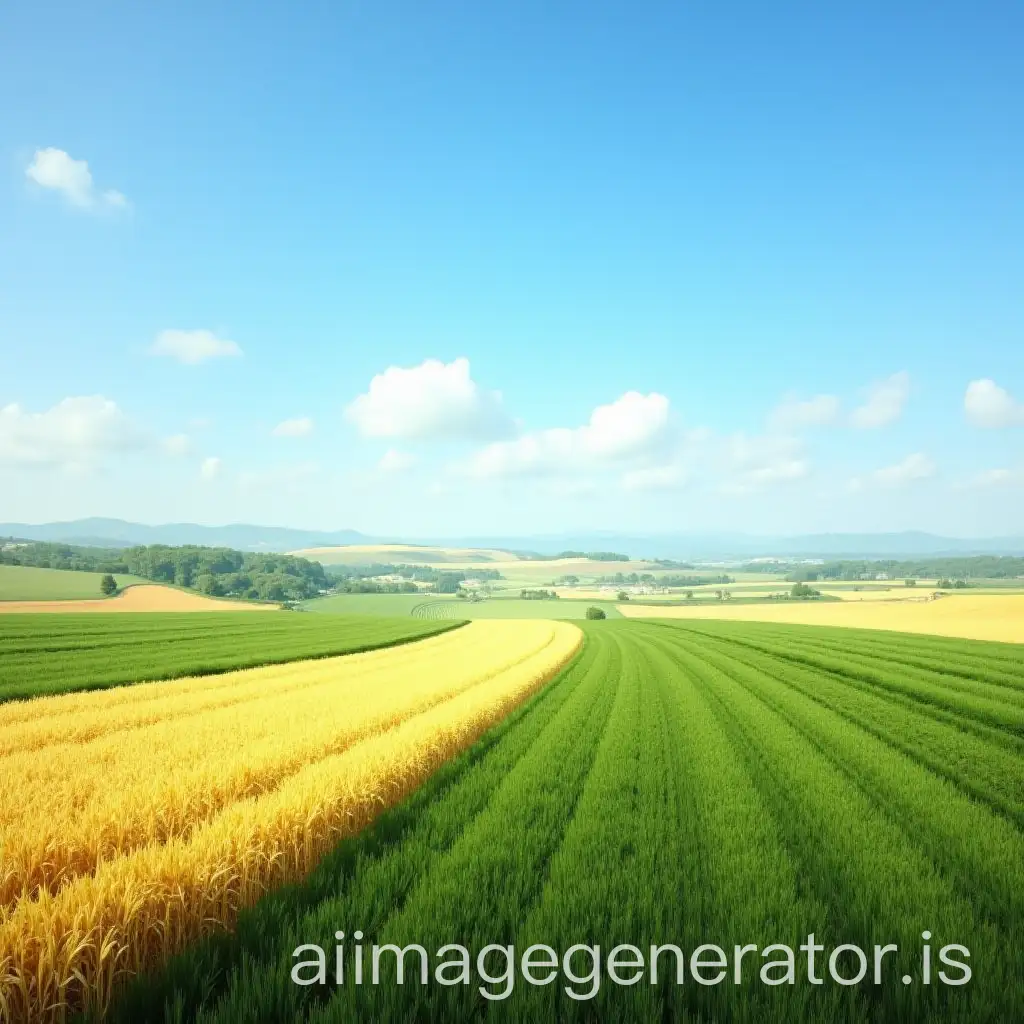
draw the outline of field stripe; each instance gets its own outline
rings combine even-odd
[[[304,766],[272,792],[231,805],[184,840],[177,838],[103,863],[94,875],[78,877],[51,896],[44,891],[36,899],[22,900],[0,925],[0,957],[8,957],[0,976],[0,996],[21,1013],[50,1017],[43,1007],[105,1005],[115,971],[136,972],[192,940],[216,923],[230,925],[239,907],[252,902],[273,885],[303,876],[338,839],[370,822],[385,807],[405,796],[437,767],[545,683],[579,646],[580,632],[567,624],[536,623],[480,624],[495,637],[495,662],[479,671],[480,683],[376,736],[370,736],[344,752]],[[511,662],[501,645],[545,633],[550,640],[525,661]],[[109,945],[116,957],[95,960],[97,951]]]
[[[952,880],[967,881],[962,893],[1002,927],[1024,919],[1024,836],[1011,824],[994,815],[948,782],[863,730],[849,727],[831,708],[778,683],[762,671],[736,660],[726,652],[713,652],[702,646],[701,655],[707,663],[721,670],[800,733],[838,769],[857,781],[858,785],[925,850],[932,862]]]
[[[913,675],[905,670],[898,675],[875,669],[857,668],[855,658],[848,662],[841,657],[814,653],[805,653],[797,644],[773,645],[761,640],[733,637],[730,642],[789,661],[794,664],[828,672],[909,701],[926,713],[934,710],[967,721],[1002,730],[1018,738],[1024,737],[1024,708],[1018,708],[1009,702],[976,695],[966,686],[959,692],[951,686],[920,673]],[[666,628],[674,628],[671,624],[665,623]]]
[[[305,1013],[328,994],[290,984],[291,949],[302,942],[331,942],[339,921],[347,922],[349,934],[357,928],[376,936],[416,934],[418,942],[437,936],[440,944],[469,927],[480,931],[502,927],[502,885],[523,884],[532,889],[541,883],[534,868],[564,828],[578,796],[617,695],[617,687],[608,683],[605,672],[617,663],[616,644],[587,645],[553,690],[569,689],[567,696],[532,730],[526,747],[510,766],[497,748],[479,771],[491,784],[485,793],[474,792],[480,781],[470,776],[444,802],[431,823],[441,838],[421,861],[413,855],[423,848],[402,846],[393,857],[380,864],[358,864],[353,878],[322,904],[302,916],[268,945],[266,960],[244,959],[224,996],[203,1018],[209,1022],[264,1019],[269,1007],[283,1020]],[[503,858],[518,855],[509,839],[523,833],[540,842],[525,877]],[[386,1011],[376,1003],[372,1019],[388,1019]],[[484,853],[494,850],[503,861],[497,865]],[[391,870],[396,859],[407,867],[404,872]],[[464,884],[470,875],[475,879],[472,888]],[[477,878],[478,871],[486,873],[487,882]]]
[[[1009,938],[986,921],[899,823],[843,769],[780,716],[714,664],[705,651],[680,640],[687,666],[751,765],[751,773],[786,838],[788,849],[800,865],[801,877],[830,908],[832,922],[828,929],[833,941],[853,942],[868,949],[880,934],[900,946],[900,968],[915,969],[907,953],[919,947],[925,930],[958,942],[957,936],[972,935],[971,954],[990,965],[989,983],[1009,990],[1014,978],[1000,952]],[[950,992],[918,985],[887,991],[891,1012],[905,1019],[925,1019],[940,1011]],[[861,993],[878,999],[880,993],[871,985]]]

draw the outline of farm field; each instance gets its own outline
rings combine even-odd
[[[510,552],[501,550],[394,544],[354,545],[309,548],[293,551],[293,555],[319,561],[325,565],[360,565],[376,563],[396,563],[430,565],[446,565],[455,563],[479,565],[491,562],[511,562],[516,560],[516,556]]]
[[[622,617],[614,601],[530,600],[511,598],[493,598],[478,602],[463,600],[437,600],[419,603],[412,611],[412,615],[418,618],[437,619],[532,619],[577,620],[585,619],[587,609],[592,606],[601,608],[609,619]]]
[[[227,612],[278,611],[279,605],[213,598],[191,591],[147,582],[129,586],[114,597],[82,600],[44,601],[12,601],[0,602],[0,613],[63,613],[200,612]]]
[[[618,605],[620,612],[630,618],[710,619],[853,627],[1018,643],[1024,642],[1024,594],[996,595],[952,594],[933,601],[869,602],[844,601],[826,602],[770,602],[732,605],[720,602],[706,608],[697,605],[661,607],[633,602]]]
[[[121,994],[109,1019],[124,1022],[200,1019],[208,1024],[247,1021],[471,1020],[496,1015],[502,1020],[1007,1021],[1016,1018],[1024,995],[1018,955],[1024,928],[1024,661],[1007,645],[881,633],[743,623],[620,621],[584,624],[584,650],[560,676],[363,833],[343,840],[301,883],[272,893],[241,913],[233,934],[215,933]],[[562,953],[580,942],[572,967],[548,987],[498,981],[487,988],[504,1001],[484,1002],[476,972],[469,984],[445,987],[435,982],[436,950],[457,941],[475,955],[488,943],[514,947],[516,959],[534,942]],[[405,954],[405,984],[395,985],[395,955],[381,956],[381,985],[337,983],[333,968],[339,928],[349,937],[359,929],[368,974],[371,943],[419,944],[429,953],[429,984],[421,985],[416,951]],[[846,943],[865,951],[867,982],[846,987],[830,979],[832,952]],[[293,984],[293,951],[307,943],[324,948],[329,966],[324,984]],[[603,961],[619,943],[635,944],[643,966],[636,986],[613,985]],[[689,954],[705,942],[723,949],[722,984],[696,984]],[[672,949],[659,953],[657,985],[650,983],[650,945],[677,945],[684,956],[681,985]],[[848,948],[833,961],[839,978],[860,973],[858,955]],[[805,944],[814,932],[818,985],[809,984]],[[757,977],[787,981],[787,955],[774,942],[794,950],[793,984],[765,985]],[[504,958],[496,951],[487,967],[500,980]],[[355,955],[350,937],[343,944],[348,966]],[[874,946],[897,945],[875,961]]]
[[[319,561],[325,565],[363,565],[373,563],[398,563],[467,570],[483,568],[494,569],[502,573],[511,587],[529,586],[567,574],[593,577],[623,573],[654,571],[658,568],[656,563],[644,560],[616,561],[601,561],[582,558],[568,558],[533,560],[519,557],[509,552],[492,549],[429,548],[406,545],[368,545],[331,548],[312,548],[293,551],[293,555]]]
[[[100,584],[102,573],[30,567],[17,565],[0,565],[0,602],[17,601],[57,601],[81,599],[101,599]],[[119,587],[148,582],[141,578],[123,574],[115,574],[115,579]]]
[[[408,616],[413,614],[415,608],[432,601],[446,602],[444,597],[419,594],[337,594],[313,599],[301,603],[300,608],[304,611],[336,615],[400,616]]]
[[[311,616],[282,612],[272,616],[216,613],[129,614],[113,616],[81,615],[32,615],[0,616],[0,701],[75,690],[87,690],[137,682],[220,672],[231,669],[348,653],[400,643],[452,628],[457,623],[396,618],[377,619]]]
[[[551,678],[575,654],[583,637],[576,627],[560,622],[479,623],[397,648],[81,695],[47,698],[0,707],[0,756],[6,783],[0,797],[3,874],[0,878],[0,1005],[11,1020],[56,1020],[70,1010],[103,1011],[115,980],[156,964],[215,926],[231,925],[238,910],[272,887],[301,878],[344,836],[362,828]]]

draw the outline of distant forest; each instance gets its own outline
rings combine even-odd
[[[459,592],[461,583],[467,580],[491,581],[505,578],[496,569],[478,568],[463,570],[449,570],[417,565],[382,563],[372,563],[364,565],[331,565],[325,569],[336,591],[346,593],[414,593],[424,589],[430,589],[436,592],[454,594]],[[429,584],[429,588],[418,587],[416,583]],[[399,577],[388,580],[380,577]]]
[[[135,575],[155,582],[173,584],[213,596],[229,596],[268,601],[300,600],[314,596],[331,585],[320,563],[289,555],[243,552],[228,548],[153,545],[118,549],[106,549],[40,542],[20,542],[13,538],[0,543],[0,564]]]
[[[820,565],[802,565],[781,567],[788,570],[787,580],[798,582],[833,580],[855,581],[867,577],[874,579],[878,573],[885,573],[892,579],[944,578],[951,580],[990,579],[1012,579],[1024,577],[1024,557],[983,555],[967,557],[923,557],[912,560],[835,561]]]

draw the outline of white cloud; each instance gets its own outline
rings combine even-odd
[[[163,440],[163,447],[167,454],[173,457],[181,457],[190,453],[191,449],[191,441],[187,434],[177,434],[166,438]]]
[[[0,463],[43,466],[90,466],[106,454],[144,448],[152,442],[149,436],[129,419],[114,402],[100,395],[66,398],[44,412],[31,413],[14,403],[0,409]]]
[[[850,418],[851,426],[860,429],[871,429],[883,427],[896,421],[901,415],[909,395],[910,381],[908,372],[901,371],[883,380],[875,382],[867,389],[867,397],[865,403],[853,411]]]
[[[587,424],[576,428],[553,428],[530,433],[511,441],[494,442],[479,452],[469,461],[468,472],[475,477],[502,477],[556,474],[581,471],[585,469],[653,455],[664,443],[668,435],[670,406],[667,398],[659,393],[641,394],[631,390],[612,403],[594,408]]]
[[[624,490],[633,492],[666,490],[670,490],[680,487],[686,483],[688,476],[683,467],[674,464],[646,467],[628,471],[622,476],[621,483]]]
[[[1013,486],[1024,484],[1024,469],[994,468],[980,472],[970,480],[967,486],[979,488],[987,488],[1007,486]]]
[[[979,379],[969,383],[965,393],[964,406],[967,418],[973,425],[983,428],[998,428],[1024,424],[1024,403],[1016,402],[1011,394],[990,379]]]
[[[897,486],[919,480],[928,478],[935,475],[937,467],[933,460],[925,454],[917,452],[909,455],[899,463],[876,470],[873,474],[874,481],[885,486]]]
[[[471,377],[469,360],[458,358],[447,364],[435,359],[428,359],[418,366],[409,368],[393,366],[373,377],[367,393],[359,395],[346,409],[345,414],[363,436],[417,440],[444,439],[486,439],[510,434],[513,426],[503,407],[500,393],[484,391]]]
[[[292,438],[304,437],[310,435],[314,429],[313,420],[309,417],[299,417],[291,419],[287,419],[277,424],[272,431],[273,436]]]
[[[413,466],[416,460],[411,454],[392,448],[387,451],[378,462],[377,467],[380,472],[389,474],[404,472]]]
[[[791,394],[786,396],[780,404],[769,414],[769,424],[773,430],[785,431],[798,430],[810,427],[828,425],[837,421],[840,410],[840,401],[836,396],[825,394],[818,395],[810,399],[802,400]]]
[[[726,465],[726,479],[721,489],[727,493],[744,494],[777,484],[797,481],[809,476],[810,464],[804,456],[802,444],[798,438],[782,435],[749,436],[741,432],[732,436],[728,441]]]
[[[32,162],[26,169],[26,176],[41,187],[61,193],[68,202],[81,209],[124,208],[128,206],[128,201],[122,193],[113,189],[97,191],[86,160],[74,160],[66,151],[50,147],[36,151]]]
[[[171,329],[160,332],[149,349],[150,355],[170,357],[183,364],[194,365],[216,358],[242,356],[242,350],[236,342],[218,337],[211,331],[202,329],[194,330],[181,330]]]
[[[223,463],[221,458],[212,456],[204,459],[201,464],[200,469],[200,478],[205,481],[212,481],[218,478],[221,474],[223,467]]]

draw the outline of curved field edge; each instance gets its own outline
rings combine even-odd
[[[495,635],[485,656],[472,658],[467,677],[476,680],[443,701],[300,771],[273,792],[239,802],[184,841],[175,839],[102,863],[94,874],[77,877],[51,897],[46,891],[21,900],[0,923],[0,999],[14,1019],[59,1020],[70,1010],[97,1007],[101,1015],[117,978],[153,965],[212,928],[230,926],[239,910],[278,885],[301,878],[345,835],[355,833],[416,788],[430,774],[549,681],[579,649],[583,634],[569,624],[533,623],[476,626],[474,637],[487,630]],[[445,661],[435,659],[424,667],[443,687]]]
[[[465,621],[303,615],[286,613],[271,618],[215,613],[122,614],[110,617],[62,614],[0,617],[0,703],[125,685],[223,673],[227,671],[355,653],[406,643],[463,626]]]
[[[100,572],[58,569],[42,567],[0,564],[0,612],[4,611],[4,602],[18,602],[41,601],[46,602],[75,601],[101,598],[100,582],[105,574]],[[144,578],[123,573],[112,574],[119,589],[150,582]]]
[[[159,614],[171,612],[270,612],[282,610],[280,602],[261,602],[238,599],[213,597],[175,584],[156,583],[142,578],[126,585],[111,597],[91,597],[75,599],[9,600],[0,603],[0,614],[36,614],[51,613],[68,614],[127,613],[140,612]]]
[[[110,1020],[235,1022],[240,1020],[473,1019],[713,1019],[866,1021],[886,1019],[1003,1020],[1024,996],[1014,959],[1024,933],[1018,907],[1024,845],[1021,831],[880,736],[760,669],[744,644],[731,653],[726,637],[705,637],[676,624],[602,623],[585,627],[586,647],[556,681],[369,830],[339,845],[301,885],[277,891],[241,915],[234,933],[214,935],[125,992]],[[595,1003],[573,1003],[554,985],[539,991],[518,988],[508,1003],[486,1004],[476,993],[476,981],[459,991],[386,984],[374,990],[328,985],[301,989],[290,982],[291,950],[316,941],[332,954],[335,929],[363,929],[367,942],[420,942],[429,950],[446,943],[549,943],[564,950],[570,942],[663,942],[800,941],[819,925],[838,942],[900,941],[900,968],[919,973],[920,928],[936,928],[936,941],[965,942],[975,953],[976,980],[965,989],[893,985],[832,988],[734,986],[603,987]],[[1004,646],[964,645],[991,672],[1007,670]],[[949,723],[920,741],[936,750],[960,733]],[[956,641],[911,650],[914,660],[955,652]],[[904,654],[900,637],[885,633],[885,645]],[[1024,666],[1011,667],[1024,684]]]
[[[972,595],[948,596],[936,601],[868,602],[785,602],[729,605],[717,603],[710,607],[685,606],[663,607],[633,603],[618,606],[623,615],[630,618],[658,618],[681,622],[711,621],[745,623],[754,622],[788,625],[880,631],[1014,644],[1024,643],[1024,594]]]

